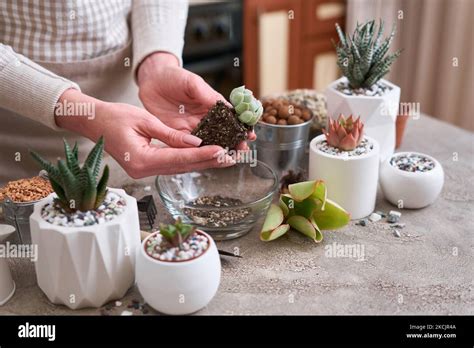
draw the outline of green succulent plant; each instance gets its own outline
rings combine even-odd
[[[390,67],[400,54],[401,49],[392,54],[387,55],[387,53],[397,30],[394,24],[390,36],[383,39],[384,24],[381,19],[376,33],[376,28],[375,21],[371,20],[361,25],[357,24],[356,28],[352,36],[343,33],[339,25],[336,23],[336,29],[340,42],[335,46],[337,55],[337,63],[343,74],[349,81],[350,87],[354,88],[369,88],[378,81],[390,71]]]
[[[181,219],[179,217],[174,224],[170,224],[166,225],[164,224],[160,224],[159,230],[164,239],[173,247],[177,247],[182,249],[182,243],[192,236],[195,233],[196,229],[194,226],[187,224],[182,223]]]
[[[263,108],[262,103],[253,96],[253,92],[249,89],[245,89],[245,86],[241,86],[232,90],[229,98],[231,103],[234,107],[240,121],[250,126],[255,125],[263,114]]]
[[[261,241],[270,241],[278,238],[288,232],[291,228],[309,237],[319,244],[323,239],[322,230],[331,230],[340,228],[348,224],[351,215],[336,203],[327,198],[327,188],[323,181],[319,180],[317,181],[307,181],[289,185],[288,188],[289,194],[281,194],[278,205],[272,204],[268,212],[260,234]]]
[[[106,165],[99,181],[97,181],[103,156],[104,140],[102,136],[88,155],[82,167],[79,165],[78,154],[78,148],[77,141],[72,149],[64,138],[65,160],[58,160],[57,166],[44,159],[34,151],[30,151],[31,155],[48,174],[48,177],[52,187],[57,196],[56,202],[67,212],[73,212],[77,210],[84,211],[94,210],[100,206],[106,196],[107,188],[107,183],[109,176],[109,169]]]

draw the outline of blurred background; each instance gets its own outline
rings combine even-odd
[[[474,132],[474,117],[471,113],[474,108],[474,74],[472,65],[474,61],[473,29],[474,1],[470,0],[232,0],[228,1],[210,0],[191,0],[183,56],[186,68],[199,74],[224,95],[228,95],[231,89],[243,83],[260,97],[299,88],[315,89],[322,92],[329,83],[340,76],[331,39],[337,42],[335,22],[352,32],[357,22],[382,18],[385,22],[385,34],[389,34],[392,24],[397,24],[397,34],[391,52],[403,47],[403,54],[394,64],[390,73],[386,78],[401,87],[401,102],[419,103],[422,112]]]

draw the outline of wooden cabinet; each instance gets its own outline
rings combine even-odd
[[[256,95],[260,96],[295,88],[310,88],[323,89],[327,83],[337,78],[339,74],[336,65],[334,48],[331,39],[337,41],[335,26],[337,21],[342,27],[345,21],[345,1],[341,0],[244,0],[244,63],[244,82]]]

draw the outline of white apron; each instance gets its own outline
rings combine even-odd
[[[40,167],[30,156],[28,150],[33,149],[44,157],[54,161],[58,157],[64,158],[64,152],[62,138],[65,137],[71,145],[77,140],[79,147],[80,160],[84,161],[85,157],[93,145],[91,141],[78,135],[64,131],[55,131],[37,122],[4,109],[0,109],[0,187],[9,181],[33,176],[38,174]],[[105,101],[126,103],[141,107],[142,105],[138,97],[138,88],[133,78],[132,69],[132,56],[131,41],[124,48],[109,54],[89,60],[66,63],[56,63],[36,61],[36,63],[57,74],[77,83],[81,88],[83,93]],[[124,171],[109,155],[104,154],[105,161],[111,168],[111,177],[110,184],[114,185],[114,177],[124,177],[116,171]]]

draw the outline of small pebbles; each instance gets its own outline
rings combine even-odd
[[[369,217],[369,220],[373,222],[375,222],[379,221],[382,217],[382,216],[376,213],[372,213]]]
[[[76,227],[89,226],[106,222],[113,220],[117,216],[121,214],[125,209],[126,203],[124,199],[114,192],[108,191],[103,203],[95,210],[85,211],[87,212],[77,211],[73,213],[68,213],[54,203],[48,203],[42,208],[41,215],[44,220],[55,225],[69,227]]]
[[[392,88],[381,81],[379,81],[373,85],[369,88],[361,88],[353,89],[349,87],[347,81],[343,82],[340,82],[336,87],[337,90],[347,95],[355,95],[376,96],[380,96],[385,95],[386,91],[390,91]]]
[[[387,222],[391,223],[395,223],[399,222],[401,215],[401,213],[397,211],[390,211],[387,217]]]
[[[424,156],[417,154],[406,154],[404,155],[397,155],[393,156],[390,160],[390,164],[395,167],[403,171],[412,172],[426,172],[432,170],[436,164],[432,160]]]
[[[401,236],[400,232],[398,231],[400,230],[394,230],[393,234],[394,234],[395,237],[400,238]]]
[[[132,316],[133,314],[133,312],[125,310],[121,312],[121,315],[124,316]]]
[[[243,208],[227,209],[234,206],[236,207],[242,205],[243,203],[240,199],[220,196],[220,195],[214,196],[204,196],[200,197],[195,200],[188,203],[188,205],[193,207],[183,208],[183,213],[189,217],[195,223],[202,226],[213,227],[225,227],[239,223],[249,215],[251,211],[249,208]],[[208,208],[223,208],[225,209],[210,209]],[[195,207],[201,207],[206,209],[193,208]]]
[[[384,218],[388,215],[387,214],[381,211],[376,211],[375,213],[379,215],[383,218]]]
[[[146,245],[146,252],[151,257],[161,261],[183,261],[198,257],[206,251],[209,245],[209,241],[206,236],[205,236],[197,232],[182,243],[182,248],[176,247],[170,247],[167,242],[163,239],[161,234],[158,233],[147,240]],[[139,306],[139,302],[137,301],[132,304]]]
[[[329,145],[326,140],[320,142],[316,144],[316,148],[321,151],[328,154],[340,157],[353,157],[363,155],[370,152],[374,147],[372,143],[370,143],[365,137],[361,142],[356,148],[350,151],[344,151]]]
[[[120,301],[116,301],[115,304],[116,307],[118,307],[122,306],[122,302]]]
[[[396,223],[389,226],[392,228],[401,229],[402,229],[407,225],[404,223]]]
[[[356,225],[365,226],[367,225],[368,221],[367,219],[363,219],[359,220],[357,223],[356,221]]]

